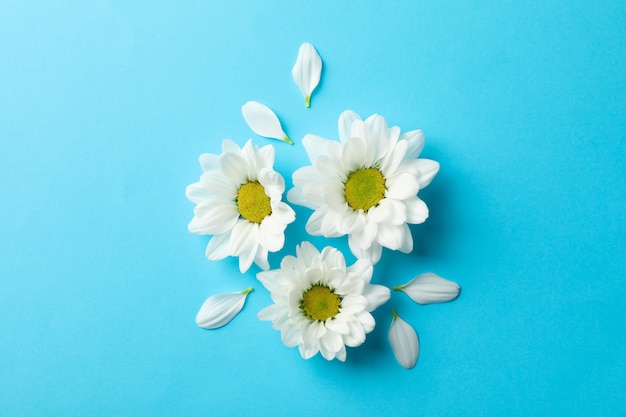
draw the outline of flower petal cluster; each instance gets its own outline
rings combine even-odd
[[[305,99],[305,107],[310,107],[311,94],[319,83],[321,75],[322,65],[322,61],[314,46],[310,43],[303,43],[300,48],[297,60],[292,70],[292,76],[303,94]]]
[[[269,269],[268,252],[275,252],[283,248],[284,242],[284,232],[287,226],[295,220],[295,212],[281,199],[285,188],[284,178],[273,169],[275,150],[270,144],[259,149],[250,140],[241,148],[231,140],[225,139],[222,144],[222,155],[204,154],[200,156],[200,162],[203,172],[199,181],[186,187],[186,195],[189,200],[196,204],[193,218],[187,227],[191,233],[213,235],[207,246],[206,255],[209,260],[219,260],[229,256],[239,257],[239,268],[242,273],[248,270],[253,262],[263,269]]]
[[[414,248],[409,224],[423,223],[429,215],[427,206],[417,195],[418,191],[429,184],[438,171],[439,165],[436,161],[417,158],[424,145],[424,136],[420,129],[402,133],[398,127],[390,127],[381,115],[373,115],[364,120],[353,111],[348,110],[339,115],[339,142],[309,134],[304,137],[303,143],[312,165],[303,167],[293,173],[294,188],[289,191],[287,197],[290,202],[307,207],[314,210],[306,225],[307,232],[315,236],[334,237],[348,235],[349,247],[356,257],[376,263],[380,258],[383,247],[408,253]]]
[[[196,317],[196,323],[199,327],[207,329],[215,329],[223,326],[229,323],[242,309],[248,294],[253,290],[252,286],[244,291],[215,295],[209,297],[202,305]]]
[[[361,345],[365,340],[366,334],[374,330],[375,322],[371,312],[390,298],[390,290],[383,286],[370,284],[373,268],[372,264],[366,260],[359,260],[351,266],[347,266],[343,254],[335,248],[326,247],[321,252],[308,242],[304,242],[296,248],[296,256],[286,256],[281,263],[280,269],[257,273],[257,278],[271,293],[271,297],[274,303],[260,311],[258,315],[259,319],[272,321],[272,328],[281,331],[282,342],[289,347],[298,346],[301,356],[307,360],[319,352],[327,360],[338,359],[343,362],[346,358],[346,346],[355,347]]]

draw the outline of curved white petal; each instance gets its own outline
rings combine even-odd
[[[347,110],[342,112],[339,118],[338,124],[339,136],[341,142],[343,143],[352,137],[352,128],[354,121],[358,120],[362,120],[360,116],[355,112],[351,110]]]
[[[209,260],[220,260],[225,258],[230,255],[229,247],[230,231],[225,233],[219,234],[214,235],[210,240],[207,246],[205,254]]]
[[[211,193],[209,193],[205,187],[199,182],[188,185],[185,192],[186,197],[194,204],[198,204],[212,197]]]
[[[460,291],[460,287],[457,283],[444,279],[433,273],[425,273],[416,277],[404,285],[394,287],[394,290],[404,291],[413,301],[423,304],[441,303],[453,300],[458,297]]]
[[[432,160],[426,159],[418,159],[417,162],[419,168],[420,174],[418,178],[419,188],[422,189],[429,185],[432,180],[439,170],[440,166],[438,162]]]
[[[292,76],[303,94],[305,99],[305,104],[307,108],[310,107],[310,98],[313,91],[319,83],[322,69],[322,61],[314,46],[310,43],[303,43],[300,47],[297,60],[292,70]]]
[[[211,296],[202,305],[196,317],[196,324],[200,327],[207,329],[213,329],[221,327],[225,325],[233,319],[243,308],[247,296],[253,289],[249,288],[240,292],[230,293]]]
[[[250,101],[242,106],[242,114],[249,127],[257,134],[264,137],[277,139],[291,144],[293,143],[284,131],[278,118],[274,112],[268,107],[260,103],[254,101]]]
[[[195,216],[188,225],[188,229],[191,233],[198,234],[219,234],[227,232],[237,221],[239,214],[236,204],[230,201],[208,200],[197,205],[194,209]]]
[[[386,286],[380,285],[367,285],[364,290],[363,294],[367,300],[367,306],[366,310],[370,313],[385,303],[390,299],[390,290]]]
[[[245,273],[249,268],[254,260],[259,242],[259,226],[245,220],[241,220],[233,227],[229,245],[230,251],[233,256],[238,256],[240,272]]]
[[[407,223],[414,224],[420,224],[424,222],[429,216],[429,212],[428,208],[424,202],[419,197],[415,196],[404,200],[404,203],[406,207]]]
[[[425,142],[425,136],[421,130],[413,130],[400,134],[399,140],[405,140],[408,142],[408,146],[406,154],[406,158],[410,159],[417,158],[421,152],[424,146]]]
[[[394,316],[388,335],[389,341],[396,359],[399,364],[406,369],[412,369],[416,364],[419,354],[419,342],[417,334],[413,328],[408,323],[398,316],[394,310],[393,314]]]

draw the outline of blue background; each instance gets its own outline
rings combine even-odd
[[[1,1],[0,10],[0,416],[77,415],[127,416],[328,415],[525,416],[529,415],[626,416],[626,237],[626,4],[622,1],[354,1],[185,1]],[[194,207],[184,196],[185,187],[201,175],[197,157],[204,152],[219,153],[222,138],[276,145],[276,167],[291,185],[290,172],[308,162],[299,139],[308,132],[337,139],[337,116],[347,108],[366,116],[377,112],[404,130],[423,129],[427,140],[422,156],[441,161],[441,172],[421,194],[432,212],[427,223],[412,227],[416,249],[410,256],[385,251],[373,281],[395,286],[429,270],[460,283],[463,292],[455,302],[418,307],[400,292],[375,313],[378,325],[361,349],[349,349],[347,363],[300,359],[297,350],[284,347],[269,323],[256,320],[256,313],[270,302],[269,295],[255,279],[256,267],[241,276],[235,258],[213,263],[203,257],[208,237],[192,235],[186,229]],[[193,319],[200,305],[211,294],[241,290],[255,286],[242,313],[226,327],[211,332],[197,328]],[[415,369],[407,372],[396,363],[386,340],[393,307],[419,331],[421,356]],[[290,72],[301,42],[314,42],[325,63],[323,78],[308,110]],[[276,110],[295,146],[256,137],[244,123],[239,109],[247,100],[258,100]],[[309,210],[297,208],[298,220],[288,229],[285,250],[269,258],[273,268],[304,239]],[[315,239],[313,243],[346,249],[346,239]]]

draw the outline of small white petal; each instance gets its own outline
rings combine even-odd
[[[196,317],[196,322],[198,326],[207,329],[213,329],[221,327],[228,323],[242,310],[247,296],[252,291],[252,287],[240,292],[230,293],[211,296],[202,305]]]
[[[394,290],[404,291],[412,300],[418,303],[423,304],[441,303],[453,300],[458,297],[460,291],[460,287],[457,283],[444,279],[433,273],[425,273],[416,277],[404,285],[394,287]]]
[[[305,103],[306,107],[310,107],[310,98],[313,91],[317,86],[320,80],[322,65],[322,61],[314,46],[309,43],[303,43],[300,47],[297,60],[292,70],[292,75],[296,83],[305,97]]]
[[[421,130],[413,130],[401,134],[398,140],[406,140],[408,143],[408,148],[406,154],[406,158],[409,159],[417,158],[421,152],[424,146],[425,142],[425,136]]]
[[[367,300],[368,304],[366,309],[369,313],[373,311],[380,306],[385,303],[390,299],[390,289],[382,285],[366,285],[363,294]]]
[[[389,341],[396,359],[400,365],[407,369],[412,369],[416,364],[419,354],[419,342],[417,334],[413,328],[405,321],[399,317],[395,311],[393,311],[394,316],[388,335]]]
[[[344,143],[352,137],[352,126],[355,120],[362,120],[360,116],[355,112],[351,110],[346,110],[340,115],[338,123],[339,137],[341,142]]]
[[[279,120],[275,113],[268,107],[260,103],[253,101],[248,101],[242,108],[242,113],[245,120],[249,127],[257,134],[264,137],[277,139],[291,144],[293,143],[283,130]]]
[[[432,180],[439,170],[440,166],[438,162],[432,160],[426,159],[418,159],[417,161],[420,173],[420,175],[418,178],[419,188],[422,189],[429,185]]]
[[[225,258],[230,255],[229,248],[230,231],[225,233],[214,235],[209,242],[206,249],[205,256],[210,260],[220,260]]]

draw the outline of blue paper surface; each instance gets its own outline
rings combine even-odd
[[[0,416],[256,416],[331,415],[526,416],[530,415],[619,416],[626,415],[626,167],[626,5],[620,1],[475,1],[233,2],[7,1],[0,3],[0,287]],[[296,349],[287,349],[269,323],[257,320],[256,313],[271,302],[268,292],[255,280],[256,267],[240,275],[235,258],[213,263],[203,257],[208,238],[187,232],[194,205],[185,199],[185,187],[200,177],[199,154],[220,152],[222,138],[276,146],[276,168],[291,186],[291,172],[309,163],[300,140],[307,132],[337,139],[337,117],[348,108],[365,117],[376,112],[404,131],[422,128],[427,138],[422,156],[440,161],[441,171],[420,195],[430,207],[430,219],[412,228],[416,250],[408,255],[386,251],[374,271],[374,283],[399,285],[428,270],[461,284],[462,295],[452,303],[418,306],[400,292],[374,313],[378,325],[362,347],[348,350],[347,362],[301,359]],[[226,327],[209,332],[194,325],[195,314],[208,295],[245,289],[255,286],[242,313]],[[386,338],[393,307],[417,329],[422,347],[417,367],[407,372],[396,363]],[[308,110],[290,74],[301,42],[313,42],[325,62],[321,81]],[[274,108],[295,146],[255,136],[245,124],[239,108],[250,99]],[[269,258],[273,268],[303,240],[341,248],[352,263],[345,239],[310,238],[303,229],[311,210],[297,207],[297,221],[288,228],[285,249]]]

